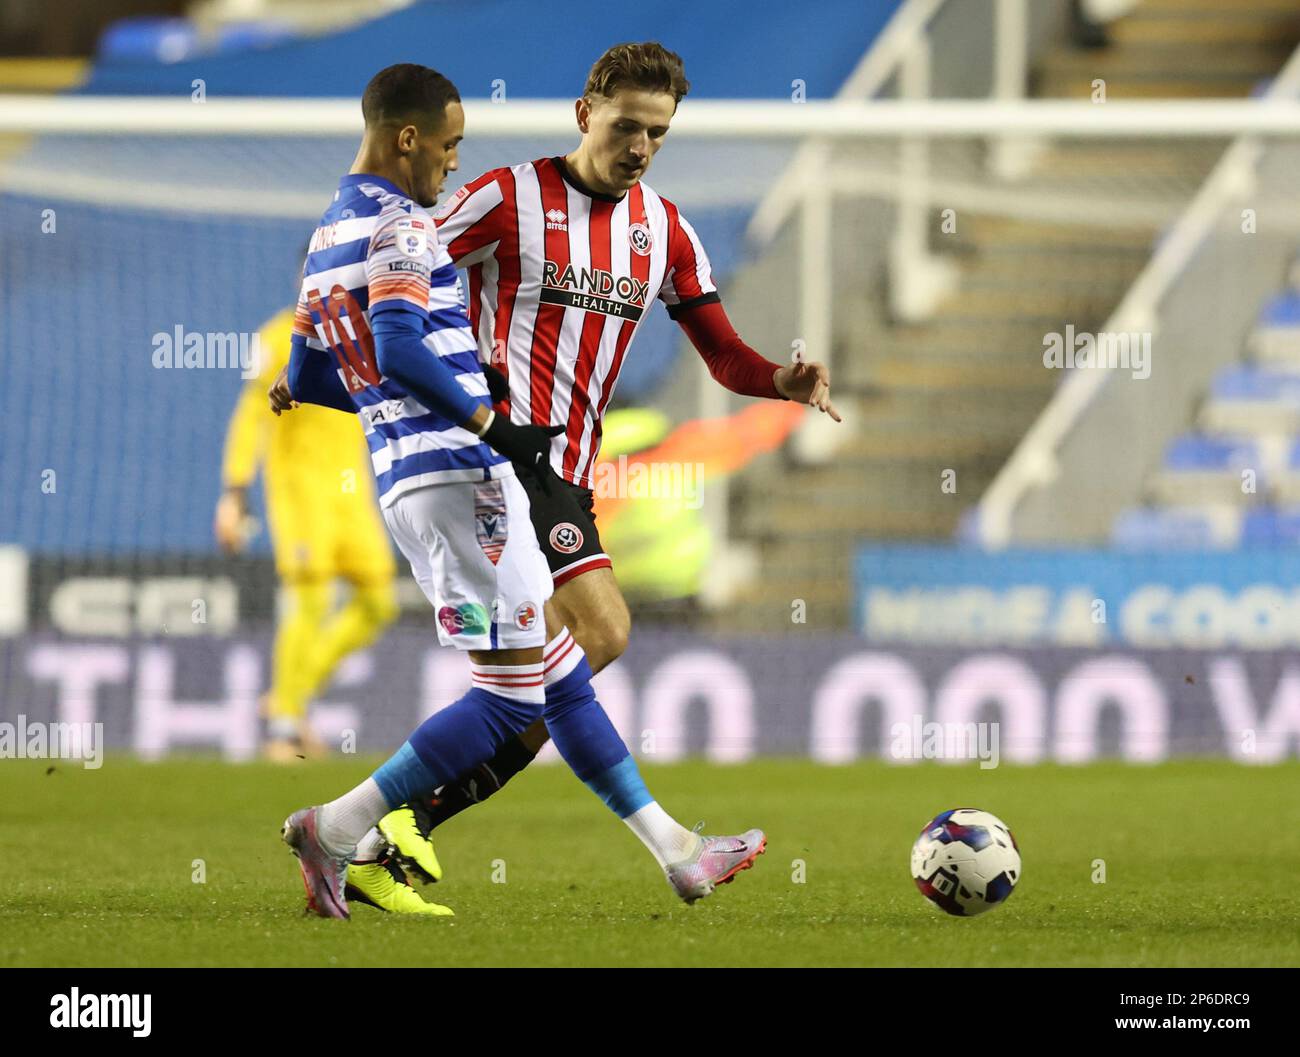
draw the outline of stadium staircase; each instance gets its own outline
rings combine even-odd
[[[757,546],[760,574],[724,615],[728,628],[790,631],[793,599],[807,602],[807,630],[851,626],[854,551],[862,541],[950,541],[963,512],[976,501],[1051,396],[1061,376],[1042,367],[1043,336],[1071,324],[1080,332],[1100,329],[1148,258],[1160,223],[1105,225],[1104,206],[1095,206],[1083,223],[1052,223],[1001,216],[962,215],[955,235],[934,238],[934,251],[952,256],[961,268],[960,286],[929,321],[913,326],[888,323],[881,292],[863,293],[860,303],[839,306],[836,339],[837,392],[854,397],[853,438],[830,466],[797,469],[770,462],[747,471],[732,490],[734,537]],[[1300,38],[1296,8],[1289,0],[1148,0],[1111,30],[1111,44],[1101,51],[1060,45],[1040,62],[1030,89],[1035,96],[1088,98],[1096,78],[1105,79],[1107,98],[1244,96],[1279,69]],[[1054,144],[1019,187],[1060,189],[1072,181],[1103,199],[1173,206],[1186,201],[1221,153],[1223,141],[1081,141]],[[944,470],[956,471],[956,494],[940,490]]]

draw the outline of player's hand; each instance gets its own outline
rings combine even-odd
[[[242,550],[246,542],[247,512],[246,498],[242,489],[227,489],[221,494],[216,510],[214,521],[214,533],[223,551],[230,554],[237,554]]]
[[[284,367],[280,372],[268,392],[270,408],[275,415],[279,416],[282,411],[293,409],[300,406],[299,402],[294,399],[289,389],[287,378],[288,367]]]
[[[841,422],[842,418],[830,400],[830,373],[826,365],[816,362],[801,362],[778,369],[773,376],[773,381],[778,393],[791,400],[806,403],[829,415],[835,422]]]
[[[506,378],[499,370],[489,363],[481,365],[489,390],[489,394],[493,405],[509,400],[509,385]]]
[[[551,481],[555,476],[550,466],[550,455],[551,439],[564,433],[566,427],[559,425],[546,426],[526,425],[520,426],[513,423],[504,415],[496,414],[488,428],[482,435],[482,439],[498,452],[511,460],[518,468],[530,473],[537,479],[544,493],[550,495]]]

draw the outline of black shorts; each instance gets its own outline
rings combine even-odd
[[[529,497],[532,521],[539,544],[551,570],[554,586],[558,587],[581,574],[597,568],[612,568],[612,562],[604,551],[595,524],[593,492],[553,476],[550,481],[550,494],[545,493],[532,473],[518,473],[518,478]]]

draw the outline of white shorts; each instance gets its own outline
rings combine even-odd
[[[543,606],[554,590],[549,568],[535,537],[527,494],[513,475],[487,481],[452,482],[424,487],[400,495],[383,513],[390,532],[411,565],[414,576],[437,613],[439,642],[458,649],[478,651],[540,647],[547,643]]]

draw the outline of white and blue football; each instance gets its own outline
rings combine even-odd
[[[959,808],[942,812],[925,825],[914,844],[911,855],[911,873],[918,888],[927,899],[948,913],[957,916],[975,916],[999,906],[1010,897],[1020,878],[1021,862],[1018,846],[1008,827],[992,813],[972,808]]]

